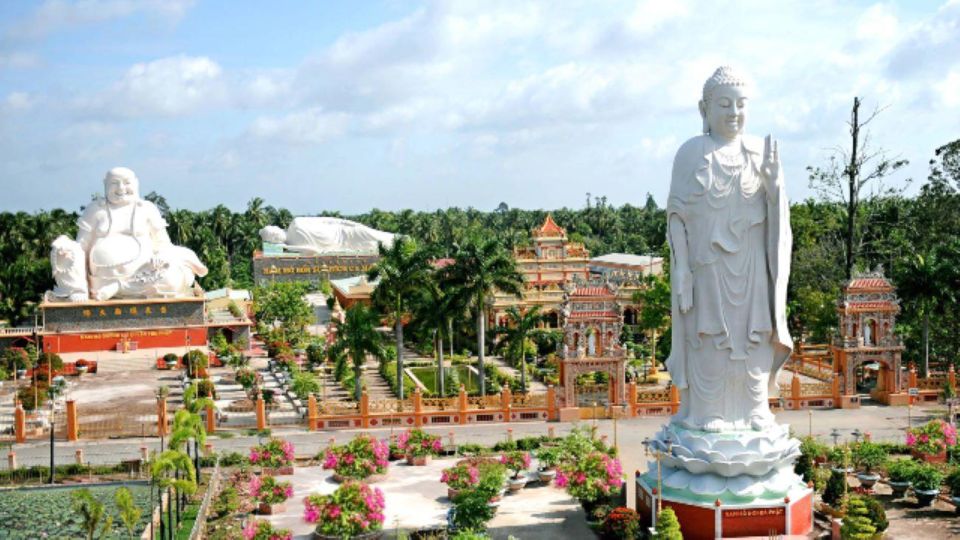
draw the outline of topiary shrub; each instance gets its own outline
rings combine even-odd
[[[869,540],[873,539],[877,532],[870,519],[869,515],[869,511],[863,500],[858,498],[853,498],[848,502],[847,511],[841,527],[841,537],[845,540]]]
[[[841,470],[832,470],[825,489],[822,496],[823,501],[832,507],[837,508],[842,500],[846,491],[846,473]]]
[[[664,507],[658,514],[656,524],[656,534],[652,537],[658,540],[682,540],[683,538],[679,523],[675,513],[670,507]]]
[[[889,524],[886,515],[885,510],[881,502],[876,499],[876,498],[864,495],[856,495],[851,498],[851,502],[854,500],[859,500],[863,502],[868,512],[868,516],[877,533],[882,533],[887,529]]]

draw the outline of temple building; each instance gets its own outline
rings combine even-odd
[[[569,240],[565,229],[556,224],[551,215],[548,214],[543,224],[531,231],[532,245],[515,248],[514,253],[518,268],[524,279],[524,289],[521,299],[498,291],[494,295],[492,315],[492,322],[499,325],[503,323],[506,311],[512,305],[524,310],[539,306],[543,315],[547,318],[546,325],[551,328],[560,328],[560,307],[564,300],[563,285],[577,277],[585,280],[589,275],[588,269],[589,253],[583,245]]]
[[[872,399],[888,405],[906,405],[909,400],[901,367],[901,356],[904,349],[902,341],[895,333],[896,316],[900,311],[899,300],[891,283],[880,271],[854,277],[844,286],[842,298],[838,302],[839,333],[831,347],[834,359],[833,365],[840,389],[840,408],[858,408],[860,392],[865,386],[872,386],[870,393]],[[865,373],[867,367],[876,367],[876,379]]]

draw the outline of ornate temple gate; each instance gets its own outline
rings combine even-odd
[[[563,308],[563,322],[564,340],[560,359],[561,407],[561,420],[589,419],[606,417],[613,406],[625,403],[625,352],[619,342],[623,324],[616,288],[609,283],[595,280],[590,282],[575,281],[566,287]],[[600,371],[607,375],[607,384],[576,384],[579,376]]]
[[[876,384],[870,392],[871,399],[889,405],[906,405],[909,401],[901,370],[901,356],[904,346],[894,330],[896,317],[900,309],[894,286],[878,271],[854,277],[845,285],[843,297],[837,307],[840,325],[840,336],[836,338],[832,347],[834,374],[839,380],[840,398],[838,405],[843,408],[859,407],[858,368],[873,362],[879,365]]]

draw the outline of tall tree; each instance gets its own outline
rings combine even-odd
[[[392,246],[386,247],[380,243],[378,250],[380,258],[367,274],[369,280],[380,280],[372,296],[374,303],[392,315],[394,319],[397,355],[397,380],[400,381],[398,398],[403,399],[403,319],[408,309],[408,304],[429,276],[430,266],[425,251],[419,249],[416,242],[408,237],[401,236],[396,238]]]
[[[506,312],[507,322],[505,326],[495,328],[495,333],[502,335],[502,342],[510,356],[520,359],[521,383],[521,392],[527,394],[526,354],[528,345],[532,345],[531,339],[537,332],[538,326],[544,319],[539,306],[535,306],[528,310],[522,312],[515,306],[510,306]]]
[[[839,146],[834,149],[825,167],[808,167],[810,186],[826,199],[843,202],[845,209],[844,267],[847,280],[852,277],[858,254],[862,247],[861,224],[870,217],[863,215],[864,201],[877,198],[897,195],[903,190],[884,186],[882,180],[909,163],[904,159],[888,159],[884,151],[872,149],[869,144],[869,134],[865,129],[881,111],[877,109],[863,119],[860,114],[861,97],[854,97],[849,125],[850,139],[849,151]]]
[[[641,307],[637,323],[640,329],[649,333],[651,353],[651,363],[655,364],[658,333],[664,330],[670,322],[671,298],[669,276],[647,275],[644,279],[643,287],[634,292],[632,300]]]
[[[473,233],[457,249],[454,256],[454,263],[444,269],[445,281],[455,285],[455,294],[463,305],[470,306],[476,311],[477,339],[480,395],[485,395],[485,374],[484,370],[485,352],[485,323],[488,296],[496,289],[520,297],[522,292],[523,279],[517,268],[516,262],[512,254],[504,248],[497,238]]]
[[[378,315],[362,304],[356,304],[347,310],[343,322],[335,321],[336,335],[336,340],[330,351],[332,356],[337,357],[346,354],[351,360],[354,371],[354,385],[355,401],[360,402],[362,391],[362,367],[368,354],[380,359],[384,358],[384,352],[381,334],[377,331]],[[402,400],[402,371],[398,379],[400,383]]]
[[[430,272],[430,279],[423,283],[420,293],[416,298],[413,304],[414,317],[426,327],[432,337],[434,352],[437,363],[437,395],[446,396],[444,360],[444,338],[447,333],[454,313],[459,308],[455,305],[454,297],[443,285],[439,279],[439,271]]]

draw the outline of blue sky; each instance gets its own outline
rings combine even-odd
[[[59,0],[0,4],[0,210],[76,209],[100,189],[104,171],[120,164],[136,170],[144,192],[158,191],[175,207],[202,209],[221,203],[239,210],[254,195],[298,213],[460,206],[491,210],[502,201],[519,208],[581,207],[586,192],[606,196],[614,204],[643,204],[647,192],[664,203],[674,151],[701,128],[696,106],[703,82],[719,64],[732,64],[749,73],[755,82],[747,132],[779,138],[789,193],[796,200],[811,196],[805,167],[825,164],[830,148],[847,143],[845,122],[854,95],[864,96],[866,108],[886,108],[870,126],[873,147],[910,160],[912,166],[888,180],[894,186],[913,176],[915,189],[925,178],[934,148],[960,137],[960,2],[733,1],[693,2],[630,1],[264,2],[165,0]]]

